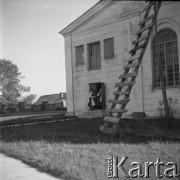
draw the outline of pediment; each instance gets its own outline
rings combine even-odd
[[[146,4],[142,1],[116,1],[111,0],[107,1],[101,1],[98,5],[98,7],[94,6],[94,12],[92,13],[93,12],[88,12],[76,20],[66,28],[63,30],[64,32],[61,31],[61,35],[62,34],[65,32],[67,33],[69,27],[69,32],[76,32],[96,26],[100,25],[104,23],[113,19],[128,15],[129,14],[135,11],[140,8],[144,7],[144,4]],[[93,9],[92,9],[88,11],[92,11]],[[74,24],[74,28],[73,26]],[[71,25],[71,29],[70,27]]]

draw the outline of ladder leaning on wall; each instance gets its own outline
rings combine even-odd
[[[120,120],[123,113],[128,111],[125,108],[127,104],[130,100],[130,95],[132,88],[135,83],[135,80],[138,74],[138,70],[140,66],[146,49],[155,24],[157,20],[158,13],[161,6],[161,1],[146,1],[147,5],[142,11],[141,13],[144,13],[144,17],[143,20],[139,23],[140,29],[139,27],[139,31],[136,32],[137,39],[131,43],[135,46],[130,50],[129,54],[131,54],[129,59],[127,59],[127,65],[124,66],[124,73],[118,77],[121,79],[121,82],[115,84],[115,87],[119,89],[112,94],[114,94],[114,98],[113,100],[109,100],[109,103],[112,103],[111,107],[108,111],[108,116],[104,116],[104,124],[100,127],[100,131],[104,133],[113,134],[111,135],[116,135],[119,123]],[[120,106],[117,109],[116,106]],[[113,115],[116,114],[116,116]]]

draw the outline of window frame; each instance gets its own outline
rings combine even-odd
[[[104,50],[104,60],[110,60],[115,58],[115,50],[114,37],[110,37],[110,38],[107,38],[103,40]],[[113,53],[111,57],[107,57],[106,50],[106,46],[105,42],[106,40],[110,40],[111,38],[113,40]]]
[[[101,62],[102,64],[101,60],[102,56],[101,58],[101,41],[99,40],[100,41],[95,41],[87,44],[87,49],[88,59],[87,57],[88,61],[88,71],[99,70],[101,70],[101,65],[102,67]],[[100,49],[99,50],[100,55],[99,53],[100,58],[100,60],[99,58],[100,63],[99,67],[93,68],[90,66],[90,62],[91,64],[90,59],[91,59],[90,56],[90,46],[91,46],[97,44],[98,44]]]
[[[80,45],[75,46],[75,60],[76,66],[79,66],[84,64],[84,44]],[[83,49],[83,51],[81,53],[81,59],[79,62],[78,57],[78,53],[76,53],[81,51],[78,51],[78,47],[79,48],[82,47]]]
[[[154,63],[153,48],[154,44],[153,43],[155,36],[155,35],[154,33],[151,39],[151,57],[152,65],[151,63],[152,71],[152,90],[161,89],[161,87],[155,87],[154,74]],[[164,30],[168,30],[173,31],[176,35],[176,41],[174,40],[169,41],[171,42],[177,42],[177,49],[178,57],[179,73],[180,76],[180,63],[179,48],[178,33],[176,31],[169,27],[165,27],[160,29],[159,29],[157,33],[158,33]],[[165,64],[166,80],[166,86],[165,84],[166,89],[171,89],[180,87],[180,85],[172,85],[174,86],[167,85],[168,81],[167,78],[168,80],[167,67],[167,62],[166,53],[164,54],[165,58]],[[167,42],[163,42],[164,47],[163,51],[164,49],[164,52],[166,52],[165,48],[166,49],[165,43]],[[174,54],[172,54],[173,56],[174,58]],[[174,65],[174,60],[173,63]],[[162,44],[161,42],[160,44]],[[174,68],[173,69],[174,71]],[[174,78],[175,80],[175,77]]]

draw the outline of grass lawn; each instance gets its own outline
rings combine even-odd
[[[37,168],[42,171],[47,172],[57,177],[67,180],[102,180],[107,179],[107,158],[111,156],[117,156],[121,159],[122,156],[128,156],[128,160],[125,162],[124,167],[127,170],[133,167],[129,165],[134,161],[143,162],[147,161],[156,162],[158,156],[165,164],[170,161],[175,162],[180,169],[180,120],[174,120],[173,125],[173,131],[169,130],[166,125],[162,120],[122,120],[118,129],[120,136],[116,139],[112,139],[109,135],[105,135],[99,132],[99,126],[102,122],[102,119],[98,118],[89,120],[83,119],[45,124],[0,128],[1,137],[0,142],[0,152],[1,152],[9,156],[15,157]],[[155,175],[155,167],[150,167],[150,179],[158,179]],[[119,171],[119,179],[125,179]],[[163,173],[163,168],[167,167],[161,167],[161,173]]]

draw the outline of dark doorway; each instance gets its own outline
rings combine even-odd
[[[89,86],[89,103],[90,101],[89,105],[91,110],[98,109],[105,109],[105,87],[104,83],[100,82],[96,82],[98,83],[90,83]]]

